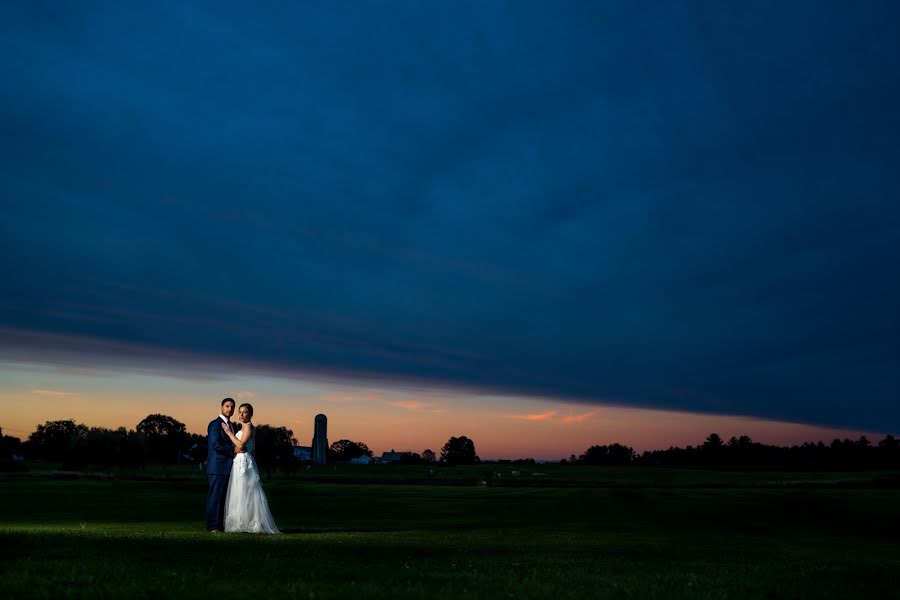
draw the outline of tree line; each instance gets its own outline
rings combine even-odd
[[[187,432],[185,424],[168,415],[151,414],[140,421],[134,429],[93,427],[70,420],[48,421],[38,426],[26,441],[0,434],[0,466],[11,466],[10,456],[19,456],[32,460],[41,460],[61,463],[63,469],[80,470],[90,465],[140,468],[149,463],[165,465],[186,464],[202,465],[206,462],[208,449],[206,436]],[[256,426],[255,458],[260,467],[270,474],[275,468],[289,474],[303,463],[295,458],[294,446],[298,443],[291,429],[263,424]],[[475,451],[474,442],[465,436],[451,437],[441,450],[440,458],[429,448],[420,453],[402,452],[397,462],[401,464],[476,464],[480,460]],[[346,462],[364,455],[372,457],[373,453],[365,443],[343,439],[335,442],[328,448],[328,462]]]
[[[562,462],[569,465],[648,466],[753,466],[799,468],[900,468],[900,441],[890,434],[875,445],[863,435],[858,440],[844,439],[835,439],[829,444],[819,441],[784,447],[755,442],[748,436],[732,437],[726,442],[717,433],[712,433],[699,446],[671,447],[666,450],[652,450],[638,454],[630,447],[618,443],[592,446],[579,456],[572,455]]]
[[[38,426],[26,441],[0,433],[0,466],[10,464],[9,456],[16,455],[29,459],[58,462],[66,469],[82,469],[89,465],[132,467],[140,468],[149,463],[166,465],[181,464],[203,465],[207,457],[207,436],[188,433],[184,424],[168,415],[151,414],[139,422],[134,429],[91,427],[70,420],[48,421]],[[640,454],[624,444],[594,445],[578,456],[572,455],[561,463],[568,465],[639,466],[716,466],[805,468],[900,468],[900,440],[889,434],[875,445],[864,436],[856,440],[847,439],[787,446],[768,445],[753,441],[748,436],[732,437],[726,441],[713,432],[699,445],[646,451]],[[298,442],[289,428],[267,425],[257,425],[255,458],[262,469],[270,473],[277,468],[289,474],[303,463],[295,458],[294,447]],[[475,450],[475,442],[466,436],[450,437],[437,455],[431,448],[421,452],[402,452],[395,463],[414,465],[467,465],[481,462]],[[372,452],[364,442],[341,439],[330,445],[327,458],[330,463],[348,462],[362,456],[374,457]],[[534,462],[532,458],[512,462]]]
[[[398,464],[415,465],[430,465],[434,464],[463,465],[476,464],[480,463],[480,459],[476,453],[474,441],[466,436],[456,437],[452,436],[441,449],[439,458],[432,449],[426,449],[421,453],[409,451],[400,452],[398,460],[393,461]],[[328,449],[328,462],[347,462],[363,456],[373,457],[373,453],[365,443],[344,439],[334,442]]]
[[[202,465],[207,460],[207,436],[187,432],[185,424],[168,415],[151,414],[140,421],[134,429],[93,427],[70,420],[48,421],[38,426],[25,442],[6,436],[1,436],[0,460],[15,454],[31,460],[41,460],[61,463],[63,469],[84,469],[88,464],[109,467],[142,467],[149,463],[165,465],[186,464]],[[278,467],[289,469],[293,458],[293,447],[296,442],[292,431],[284,427],[260,425],[256,427],[256,459],[262,468],[269,470]]]

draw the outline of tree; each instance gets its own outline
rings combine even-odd
[[[134,430],[126,430],[121,426],[117,431],[119,435],[119,453],[118,464],[122,466],[137,467],[143,467],[147,456],[147,448],[145,436]]]
[[[464,436],[457,437],[451,437],[441,450],[441,461],[449,465],[465,465],[478,464],[480,460],[475,451],[474,441]]]
[[[719,435],[715,433],[711,433],[704,442],[701,447],[705,450],[716,451],[720,450],[724,445],[723,441]]]
[[[86,441],[88,460],[91,464],[98,464],[107,466],[116,464],[118,457],[118,437],[117,432],[110,429],[99,427],[90,427],[87,432],[86,437]]]
[[[421,455],[414,452],[408,451],[402,453],[400,458],[397,462],[397,464],[406,465],[418,465],[423,464],[423,461]]]
[[[150,414],[136,426],[136,431],[144,436],[150,458],[158,460],[165,464],[171,464],[179,461],[187,435],[185,425],[172,417],[160,414]]]
[[[719,435],[715,433],[711,433],[704,442],[700,448],[701,455],[704,457],[705,462],[714,464],[722,461],[725,444]]]
[[[208,460],[208,449],[207,436],[199,434],[190,434],[186,444],[187,448],[186,454],[186,458],[192,463],[200,465]]]
[[[328,452],[330,460],[341,462],[346,462],[364,455],[372,457],[373,453],[365,443],[352,441],[345,439],[341,439],[331,444]]]
[[[618,466],[631,464],[635,456],[634,450],[630,447],[615,443],[609,446],[603,445],[596,445],[589,448],[579,457],[578,462],[582,464],[593,465]]]
[[[5,435],[2,435],[2,431],[0,431],[0,459],[7,458],[14,454],[21,454],[22,443],[19,438]]]
[[[900,442],[892,435],[888,434],[885,438],[878,443],[879,448],[882,448],[891,451],[895,451],[900,448]]]
[[[77,424],[72,420],[61,420],[57,421],[48,421],[38,427],[29,437],[28,443],[30,452],[38,458],[55,461],[62,461],[65,467],[83,466],[86,459],[82,442],[86,436],[89,429],[83,424]]]
[[[886,437],[878,443],[878,450],[880,454],[880,462],[885,465],[890,466],[900,466],[900,442],[893,435],[886,435]]]
[[[268,425],[260,425],[255,428],[255,451],[254,455],[257,463],[270,475],[273,469],[277,467],[288,473],[295,467],[295,461],[293,453],[293,447],[296,443],[292,430],[282,427],[276,427]]]
[[[421,457],[423,462],[426,464],[432,464],[436,462],[436,456],[433,450],[429,449],[425,449],[422,453]]]
[[[87,430],[85,437],[85,451],[87,463],[108,466],[113,465],[135,467],[143,466],[147,452],[144,435],[132,430],[121,427],[114,430],[101,427],[92,427]]]

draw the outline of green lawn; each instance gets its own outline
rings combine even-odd
[[[345,469],[302,472],[293,479],[264,482],[276,520],[287,536],[204,533],[205,481],[195,477],[142,480],[9,475],[0,478],[0,586],[9,596],[196,596],[217,593],[290,596],[455,597],[469,595],[492,597],[721,597],[893,595],[900,584],[900,521],[896,517],[900,489],[859,487],[759,487],[743,482],[730,487],[720,472],[653,471],[579,470],[533,476],[540,467],[516,467],[542,483],[531,486],[481,485],[484,468],[457,471],[452,480],[476,482],[471,485],[442,485],[420,468],[381,472],[382,479],[359,483],[375,471]],[[810,474],[784,474],[782,481],[811,481]],[[850,474],[818,480],[846,481]],[[545,480],[560,477],[560,486]],[[707,480],[712,487],[693,487]]]

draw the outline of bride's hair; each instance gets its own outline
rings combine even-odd
[[[244,403],[240,405],[238,411],[242,408],[246,407],[251,417],[253,416],[253,408],[251,404],[247,403]]]

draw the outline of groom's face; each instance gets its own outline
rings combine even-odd
[[[235,407],[235,402],[225,402],[221,407],[221,411],[223,416],[229,418],[233,415]]]

